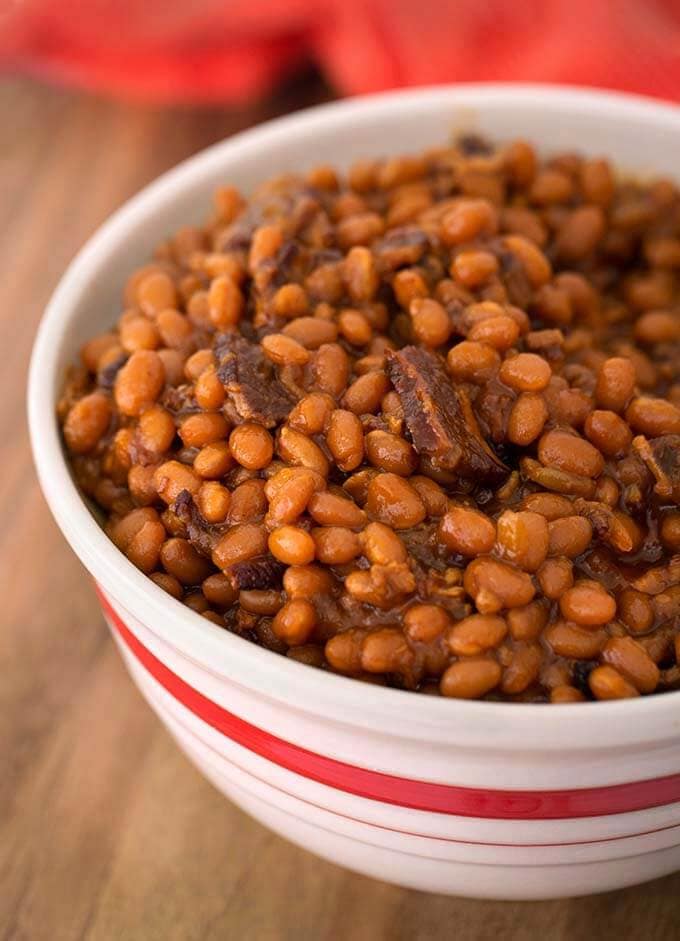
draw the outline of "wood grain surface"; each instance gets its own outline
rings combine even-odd
[[[50,518],[33,473],[25,423],[24,387],[31,342],[45,302],[69,260],[107,215],[148,181],[184,157],[250,124],[327,98],[330,94],[320,80],[310,75],[260,106],[240,111],[168,109],[123,105],[11,78],[0,82],[0,348],[2,355],[0,407],[1,450],[0,501],[0,940],[189,941],[203,939],[375,941],[405,939],[536,941],[680,938],[680,874],[631,890],[571,901],[511,904],[453,899],[407,891],[348,873],[284,842],[223,799],[186,761],[129,681],[104,625],[88,578]]]

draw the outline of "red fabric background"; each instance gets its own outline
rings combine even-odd
[[[80,85],[124,97],[160,101],[212,101],[241,102],[264,93],[282,77],[306,62],[314,61],[340,93],[353,94],[400,86],[456,81],[532,80],[605,86],[680,99],[680,0],[320,0],[137,0],[0,0],[0,65],[6,69],[32,72],[64,83]]]

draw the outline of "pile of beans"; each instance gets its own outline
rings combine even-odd
[[[105,529],[118,548],[160,588],[215,624],[296,661],[383,685],[457,698],[561,703],[634,697],[680,687],[680,190],[665,178],[643,183],[617,177],[608,162],[567,153],[541,160],[523,140],[499,146],[470,135],[426,153],[355,163],[343,178],[330,166],[270,180],[247,200],[233,187],[220,188],[207,225],[180,229],[126,282],[121,316],[113,329],[86,342],[67,379],[57,411],[78,485],[105,513]]]

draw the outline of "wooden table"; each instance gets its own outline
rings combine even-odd
[[[680,873],[642,887],[583,900],[529,904],[483,903],[406,891],[348,873],[284,842],[224,800],[186,761],[129,681],[104,625],[89,580],[53,524],[34,478],[24,418],[24,384],[31,341],[45,302],[72,255],[114,208],[162,171],[188,155],[252,123],[328,98],[328,90],[313,75],[288,88],[268,103],[237,111],[173,109],[127,106],[7,78],[0,86],[0,347],[2,355],[0,510],[0,581],[3,603],[0,636],[0,941],[70,941],[76,939],[187,941],[198,939],[377,941],[384,939],[499,939],[503,941],[630,939],[665,941],[680,937]]]

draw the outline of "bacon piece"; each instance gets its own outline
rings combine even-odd
[[[401,350],[388,354],[387,369],[393,385],[400,397],[405,420],[417,452],[427,457],[435,468],[455,472],[460,476],[482,481],[500,482],[509,472],[509,468],[499,460],[482,436],[467,393],[453,383],[441,359],[437,354],[415,346],[406,346]]]
[[[236,334],[222,334],[214,345],[219,367],[217,373],[239,418],[258,422],[268,428],[272,428],[287,418],[296,400],[279,379],[273,366],[266,358],[259,345],[251,342]]]

